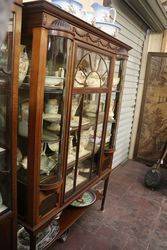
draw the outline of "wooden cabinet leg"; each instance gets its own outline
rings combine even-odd
[[[104,181],[104,185],[103,196],[101,207],[101,211],[104,211],[104,209],[106,197],[108,186],[109,181],[109,177]]]
[[[36,235],[34,235],[30,234],[30,250],[36,250]]]

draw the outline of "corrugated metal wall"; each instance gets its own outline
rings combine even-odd
[[[113,6],[116,7],[118,15],[117,16],[117,21],[121,26],[121,31],[117,38],[134,48],[129,52],[129,60],[128,60],[124,87],[121,106],[120,119],[118,126],[118,132],[116,138],[116,150],[114,156],[113,167],[115,167],[121,163],[128,159],[129,147],[130,143],[132,126],[136,100],[137,90],[139,82],[139,76],[140,72],[141,60],[143,48],[146,32],[147,27],[133,15],[131,11],[122,3],[124,1],[116,0],[111,2],[113,2]]]

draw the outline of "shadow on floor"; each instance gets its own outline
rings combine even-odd
[[[163,174],[163,181],[160,189],[156,191],[148,190],[143,184],[144,176],[148,169],[148,167],[140,163],[133,161],[129,161],[125,166],[120,167],[115,171],[111,175],[107,198],[104,212],[99,211],[100,203],[94,204],[80,219],[76,224],[71,227],[69,237],[65,243],[58,243],[51,249],[56,250],[113,250],[167,250],[167,170],[162,170]]]

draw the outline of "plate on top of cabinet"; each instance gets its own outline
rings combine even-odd
[[[95,192],[91,190],[92,191],[87,191],[84,193],[83,193],[82,197],[76,200],[71,203],[71,206],[76,207],[83,207],[88,206],[92,204],[96,201],[96,196]]]

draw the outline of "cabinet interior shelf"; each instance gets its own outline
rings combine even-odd
[[[58,86],[52,87],[45,86],[45,90],[44,91],[47,95],[47,93],[51,94],[49,93],[58,94],[63,94],[63,87]],[[24,91],[25,89],[25,91],[28,90],[28,92],[30,88],[29,83],[23,83],[19,88],[19,89]]]
[[[85,155],[80,157],[78,160],[79,163],[86,160],[87,159],[91,156],[91,152]],[[74,164],[75,166],[76,160],[73,161],[67,164],[67,169],[71,169],[72,166],[73,168]]]

